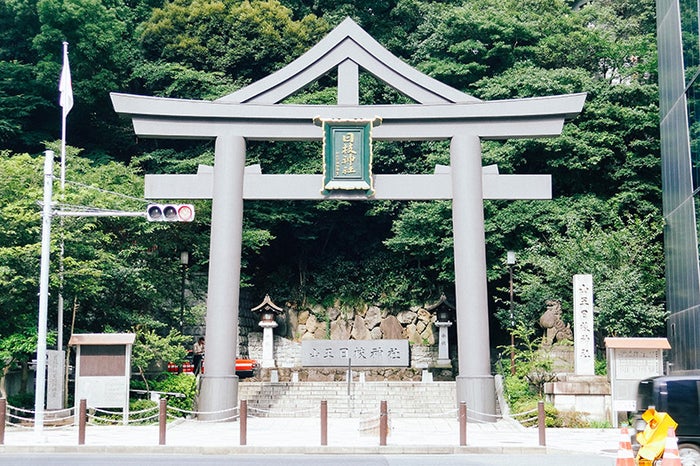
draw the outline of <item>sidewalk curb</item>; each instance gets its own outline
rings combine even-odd
[[[0,453],[12,454],[53,453],[118,454],[133,455],[152,454],[193,455],[256,455],[260,454],[271,455],[275,454],[290,455],[424,455],[481,454],[541,454],[550,453],[546,447],[498,446],[488,446],[484,447],[474,446],[437,446],[433,445],[393,446],[305,446],[301,447],[285,446],[278,447],[262,446],[203,447],[179,446],[124,446],[102,445],[27,445],[23,446],[13,445],[0,446]],[[577,452],[556,451],[556,453],[565,453],[576,454]]]

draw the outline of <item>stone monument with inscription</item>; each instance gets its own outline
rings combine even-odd
[[[545,393],[548,400],[559,410],[583,413],[588,419],[602,421],[610,418],[611,406],[610,385],[605,376],[595,376],[594,308],[593,301],[593,284],[592,275],[588,274],[573,275],[573,300],[574,326],[573,330],[574,348],[574,374],[559,374],[559,380],[545,384]]]
[[[595,375],[595,360],[594,323],[593,316],[594,312],[593,299],[593,282],[592,275],[587,274],[583,275],[574,275],[573,280],[574,336],[575,368],[575,375]]]

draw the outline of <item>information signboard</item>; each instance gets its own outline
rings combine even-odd
[[[618,425],[618,412],[633,412],[637,410],[636,401],[638,383],[643,379],[654,376],[663,375],[663,350],[670,349],[667,338],[621,338],[607,337],[605,343],[607,352],[608,372],[611,386],[612,408],[612,419],[614,428]]]

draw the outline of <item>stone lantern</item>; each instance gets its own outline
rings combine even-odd
[[[267,294],[261,304],[251,309],[252,312],[260,314],[260,320],[258,325],[263,328],[263,355],[261,365],[262,368],[272,368],[276,367],[274,359],[273,342],[274,342],[273,329],[277,327],[276,316],[283,313],[283,309],[273,303]]]
[[[443,293],[437,303],[425,308],[429,312],[435,312],[437,319],[435,323],[439,330],[439,337],[438,354],[437,367],[451,367],[451,361],[449,355],[449,343],[448,328],[452,326],[455,312],[455,307],[448,302],[446,297]]]

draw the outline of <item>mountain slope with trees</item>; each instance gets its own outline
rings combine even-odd
[[[515,313],[518,325],[534,326],[548,298],[561,300],[565,319],[571,319],[571,275],[593,273],[596,292],[597,329],[601,336],[662,335],[665,322],[654,2],[599,0],[575,8],[577,2],[560,0],[341,1],[271,0],[0,0],[0,243],[0,305],[5,318],[0,325],[0,342],[35,331],[40,243],[41,153],[47,146],[56,149],[60,131],[57,83],[61,67],[61,41],[69,42],[75,104],[68,118],[69,155],[66,203],[133,210],[143,209],[143,173],[194,173],[198,164],[213,164],[212,142],[137,139],[126,119],[119,118],[110,107],[109,91],[192,99],[215,99],[276,71],[308,49],[348,15],[388,49],[419,70],[480,99],[495,100],[580,92],[589,93],[582,114],[566,124],[560,138],[483,142],[483,164],[498,164],[501,173],[553,175],[553,201],[485,201],[487,256],[494,344],[509,332],[506,250],[517,251]],[[245,203],[243,279],[253,294],[296,305],[374,302],[397,310],[454,293],[450,202],[325,202],[257,201]],[[210,202],[197,202],[197,220],[191,224],[153,224],[134,218],[67,219],[60,233],[65,237],[65,299],[75,313],[75,331],[124,331],[139,325],[165,334],[180,325],[180,251],[189,251],[187,325],[201,320],[208,256]],[[430,173],[436,164],[449,164],[449,147],[445,141],[375,143],[374,173]],[[264,173],[321,173],[319,143],[249,142],[248,164],[261,163]],[[363,71],[360,76],[362,103],[406,103],[411,101]],[[336,80],[332,73],[287,99],[299,103],[334,103]],[[55,314],[58,277],[53,265],[51,307]]]

